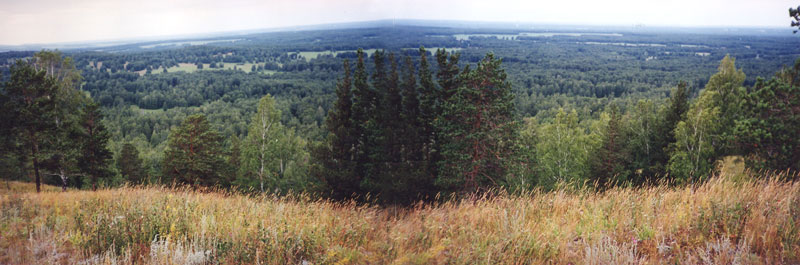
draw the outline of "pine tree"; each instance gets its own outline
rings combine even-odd
[[[653,135],[653,141],[654,146],[651,157],[651,164],[649,172],[641,172],[648,178],[645,180],[654,181],[657,174],[666,175],[667,171],[667,166],[672,152],[671,147],[676,141],[675,130],[679,122],[685,119],[689,106],[689,90],[686,82],[681,81],[676,88],[672,90],[671,96],[665,108],[663,108],[661,121],[657,128],[657,133]]]
[[[112,154],[108,147],[108,141],[111,136],[102,122],[103,116],[99,109],[99,105],[93,102],[91,102],[83,107],[81,123],[83,130],[80,138],[82,154],[78,163],[79,168],[90,177],[92,184],[92,189],[96,190],[99,179],[109,177],[111,174],[109,167],[112,158]]]
[[[399,117],[402,122],[400,129],[402,133],[399,137],[403,146],[401,150],[401,161],[403,164],[403,169],[406,198],[411,199],[422,199],[433,194],[435,190],[433,186],[433,179],[427,169],[429,165],[425,158],[425,149],[428,142],[426,137],[424,137],[425,125],[426,120],[422,116],[419,95],[417,91],[417,81],[414,74],[415,69],[411,58],[407,56],[404,63],[406,67],[403,74],[402,91],[402,109]]]
[[[455,94],[460,85],[459,72],[460,70],[458,65],[460,54],[456,53],[451,54],[445,51],[445,49],[437,49],[436,56],[439,70],[437,73],[437,78],[440,88],[438,98],[440,103],[449,101],[451,97]]]
[[[182,124],[171,132],[168,139],[164,157],[162,169],[165,176],[178,182],[195,187],[204,186],[226,185],[224,173],[226,169],[225,153],[222,147],[222,139],[218,132],[212,129],[205,116],[197,114],[186,117]]]
[[[420,110],[420,136],[419,138],[422,144],[422,160],[425,161],[423,174],[426,174],[430,179],[434,179],[438,173],[437,162],[438,157],[434,145],[436,144],[434,122],[439,115],[438,108],[438,97],[439,93],[434,81],[432,75],[427,57],[427,52],[422,46],[419,50],[420,54],[420,67],[419,71],[420,81],[420,90],[419,94]]]
[[[116,162],[116,165],[123,178],[129,182],[135,185],[144,183],[146,176],[143,165],[143,161],[136,147],[130,143],[125,143],[122,148]]]
[[[380,134],[378,146],[374,150],[377,154],[373,156],[375,170],[373,174],[377,178],[373,181],[367,182],[373,186],[367,188],[379,196],[377,197],[385,202],[405,202],[411,200],[413,196],[408,190],[410,184],[408,180],[410,170],[403,161],[404,132],[405,126],[402,119],[403,105],[403,98],[401,94],[398,65],[393,54],[389,54],[390,71],[383,85],[383,98],[380,109],[381,115],[376,123]]]
[[[42,164],[48,175],[58,176],[62,182],[62,190],[65,191],[70,177],[80,175],[81,168],[79,164],[79,157],[82,151],[80,142],[73,139],[81,139],[85,129],[81,125],[81,107],[91,103],[91,99],[87,98],[83,92],[79,91],[78,87],[82,78],[70,57],[63,57],[59,51],[43,51],[35,54],[31,61],[32,65],[38,70],[45,71],[47,76],[55,80],[59,87],[53,94],[56,113],[52,118],[54,122],[51,135],[47,138],[46,155]]]
[[[361,181],[355,170],[355,166],[357,138],[356,127],[352,122],[353,102],[351,72],[349,61],[345,60],[343,64],[344,76],[337,84],[336,91],[337,98],[333,108],[329,111],[326,121],[326,126],[329,132],[328,137],[325,142],[317,146],[312,150],[313,166],[311,173],[324,184],[330,190],[332,199],[344,199],[360,192],[359,185]]]
[[[239,172],[241,172],[242,162],[242,142],[238,136],[234,134],[230,139],[231,141],[228,160],[228,164],[231,170],[228,174],[228,178],[231,182],[235,181],[240,177]]]
[[[737,143],[741,149],[746,151],[748,167],[757,169],[778,170],[785,170],[790,169],[796,171],[800,170],[800,127],[800,60],[797,60],[792,68],[781,70],[775,77],[768,81],[758,80],[753,90],[744,100],[742,117],[736,121],[735,136],[739,140]]]
[[[503,183],[507,173],[507,159],[514,158],[514,144],[516,140],[517,125],[513,118],[514,107],[510,84],[506,80],[506,73],[500,68],[501,60],[495,60],[493,54],[488,54],[477,66],[476,70],[471,70],[467,67],[460,75],[460,83],[453,92],[451,97],[443,102],[442,113],[436,123],[439,136],[437,139],[446,139],[441,145],[442,159],[439,163],[440,173],[436,181],[437,185],[446,191],[463,192],[477,191],[490,186],[496,186]],[[450,71],[448,75],[459,75]]]
[[[34,172],[37,192],[41,192],[41,161],[45,157],[46,139],[55,134],[54,127],[54,118],[57,114],[55,107],[55,96],[59,88],[56,79],[47,76],[47,72],[37,70],[29,63],[22,61],[17,61],[10,69],[10,78],[4,86],[4,94],[7,99],[4,105],[4,111],[9,113],[10,118],[7,122],[10,127],[9,130],[21,144],[22,148],[28,150],[24,160],[31,159]]]
[[[377,109],[378,103],[378,94],[376,90],[371,88],[367,80],[368,75],[364,59],[364,52],[360,48],[357,52],[358,58],[354,75],[353,88],[352,122],[354,129],[353,133],[356,138],[354,157],[356,179],[360,180],[359,187],[371,187],[372,174],[376,174],[374,162],[375,156],[379,154],[375,151],[379,142],[377,137],[380,136],[376,122]],[[373,84],[381,85],[383,77],[379,74],[373,74]],[[381,61],[382,57],[377,51],[373,58],[376,61]]]
[[[625,181],[627,178],[627,173],[625,170],[626,155],[622,145],[624,141],[621,130],[621,119],[617,105],[611,105],[609,112],[610,118],[607,125],[605,137],[600,148],[596,154],[592,173],[590,177],[597,187],[601,189],[605,188],[617,181]]]

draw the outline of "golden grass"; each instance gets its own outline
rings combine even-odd
[[[771,264],[800,262],[800,184],[770,179],[755,181],[732,181],[717,176],[704,184],[683,187],[613,188],[602,193],[587,191],[558,191],[453,200],[436,205],[420,205],[410,208],[384,208],[295,197],[252,197],[219,193],[206,193],[158,187],[109,189],[97,191],[42,192],[3,192],[0,199],[0,264],[60,263],[123,264],[133,263],[166,264],[242,263],[253,264],[670,264]]]
[[[8,193],[13,192],[35,192],[35,183],[22,182],[14,181],[0,181],[0,194]],[[51,186],[53,185],[42,184],[41,187],[42,191],[49,192],[61,191],[61,187]]]

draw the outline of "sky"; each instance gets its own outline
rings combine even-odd
[[[37,0],[0,0],[0,45],[37,44],[113,40],[233,31],[386,19],[416,19],[484,21],[587,25],[617,25],[731,27],[789,27],[788,7],[797,7],[800,1],[794,0],[38,0]]]

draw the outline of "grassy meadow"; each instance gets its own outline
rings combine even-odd
[[[12,182],[0,184],[0,264],[142,264],[464,264],[797,264],[800,260],[800,183],[779,181],[774,177],[757,180],[734,180],[724,177],[716,177],[702,184],[680,187],[613,188],[601,193],[588,190],[565,190],[451,200],[435,205],[419,205],[409,208],[384,208],[312,199],[304,196],[286,197],[256,197],[216,192],[202,192],[161,187],[128,187],[90,191],[59,192],[54,186],[41,193],[32,192],[33,184]]]

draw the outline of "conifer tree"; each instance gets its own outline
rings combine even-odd
[[[107,148],[110,135],[102,121],[103,116],[97,103],[92,102],[83,106],[81,125],[83,129],[81,137],[81,155],[78,164],[82,172],[86,173],[92,181],[92,189],[96,190],[99,179],[110,177],[111,173],[109,167],[112,156],[112,152]]]
[[[349,61],[345,60],[343,64],[344,76],[337,84],[336,91],[337,100],[334,104],[334,108],[328,112],[326,124],[329,134],[325,142],[315,147],[312,152],[312,157],[315,162],[311,170],[312,174],[324,184],[330,190],[332,199],[344,199],[360,193],[359,185],[361,181],[360,176],[356,171],[355,161],[356,157],[356,148],[358,139],[357,128],[352,119],[353,109],[353,95],[351,91],[352,83]]]
[[[169,136],[165,152],[162,169],[165,176],[178,182],[195,187],[204,186],[226,185],[224,175],[227,166],[222,145],[222,139],[218,132],[212,129],[204,115],[196,114],[187,117],[180,126],[172,130]]]
[[[442,113],[436,122],[439,139],[446,139],[441,144],[442,159],[439,163],[440,173],[436,181],[437,185],[446,191],[459,192],[477,191],[490,186],[503,185],[507,172],[507,160],[514,158],[514,142],[516,141],[517,125],[513,118],[514,107],[510,84],[506,80],[506,73],[500,68],[501,60],[497,59],[490,53],[478,64],[475,70],[466,69],[460,73],[460,83],[453,92],[451,98],[444,101]],[[447,75],[458,75],[450,71]]]
[[[458,65],[460,54],[458,53],[449,53],[444,49],[439,49],[435,52],[439,70],[437,73],[437,78],[439,86],[439,93],[438,98],[441,104],[449,100],[453,96],[460,85],[459,72],[460,70]]]
[[[238,136],[234,134],[230,139],[231,141],[228,160],[228,164],[230,168],[228,175],[228,179],[231,181],[235,181],[239,178],[242,166],[242,142]]]
[[[598,188],[602,189],[617,181],[624,181],[628,178],[624,167],[626,158],[625,151],[622,146],[623,142],[620,123],[621,119],[617,105],[611,105],[609,112],[610,118],[607,125],[605,137],[600,148],[596,154],[592,173],[590,176]]]
[[[405,68],[403,72],[403,80],[401,85],[402,107],[400,118],[403,126],[402,132],[403,136],[403,148],[402,160],[414,168],[419,168],[411,165],[419,165],[423,158],[424,139],[420,139],[423,129],[423,117],[421,117],[419,95],[417,91],[417,81],[414,73],[415,69],[410,56],[406,56],[404,62]]]
[[[358,56],[353,82],[353,101],[352,122],[354,126],[354,135],[356,139],[354,158],[356,179],[360,180],[359,187],[370,187],[372,179],[370,178],[372,174],[376,173],[375,169],[374,160],[378,154],[375,149],[378,142],[377,136],[380,136],[376,123],[376,119],[378,100],[378,93],[369,84],[367,79],[368,75],[364,59],[364,52],[360,48],[357,52]],[[373,74],[373,84],[381,85],[383,77],[381,74]],[[373,56],[373,61],[381,61],[382,58],[381,53],[377,52]]]
[[[425,48],[421,47],[419,50],[420,54],[420,64],[419,68],[420,88],[419,96],[420,108],[420,140],[422,144],[422,160],[425,161],[424,169],[424,173],[431,179],[435,178],[438,170],[436,157],[434,148],[435,142],[435,134],[434,121],[439,114],[438,109],[438,98],[439,92],[433,79]]]
[[[143,161],[136,147],[130,143],[125,143],[122,148],[116,162],[116,165],[122,177],[132,184],[143,184],[146,176],[143,165]]]
[[[4,94],[7,99],[4,105],[4,111],[9,113],[8,129],[22,144],[22,148],[27,150],[24,160],[31,159],[34,172],[37,193],[41,191],[41,178],[42,161],[46,153],[46,140],[55,134],[54,118],[57,114],[55,107],[55,96],[59,88],[55,79],[47,76],[47,72],[37,70],[29,62],[17,61],[10,69],[10,79],[4,86]]]
[[[792,68],[784,69],[777,73],[775,77],[768,81],[758,80],[753,90],[744,100],[742,117],[736,121],[735,136],[741,149],[746,151],[747,166],[756,169],[779,170],[800,170],[800,127],[800,60],[797,60]]]

